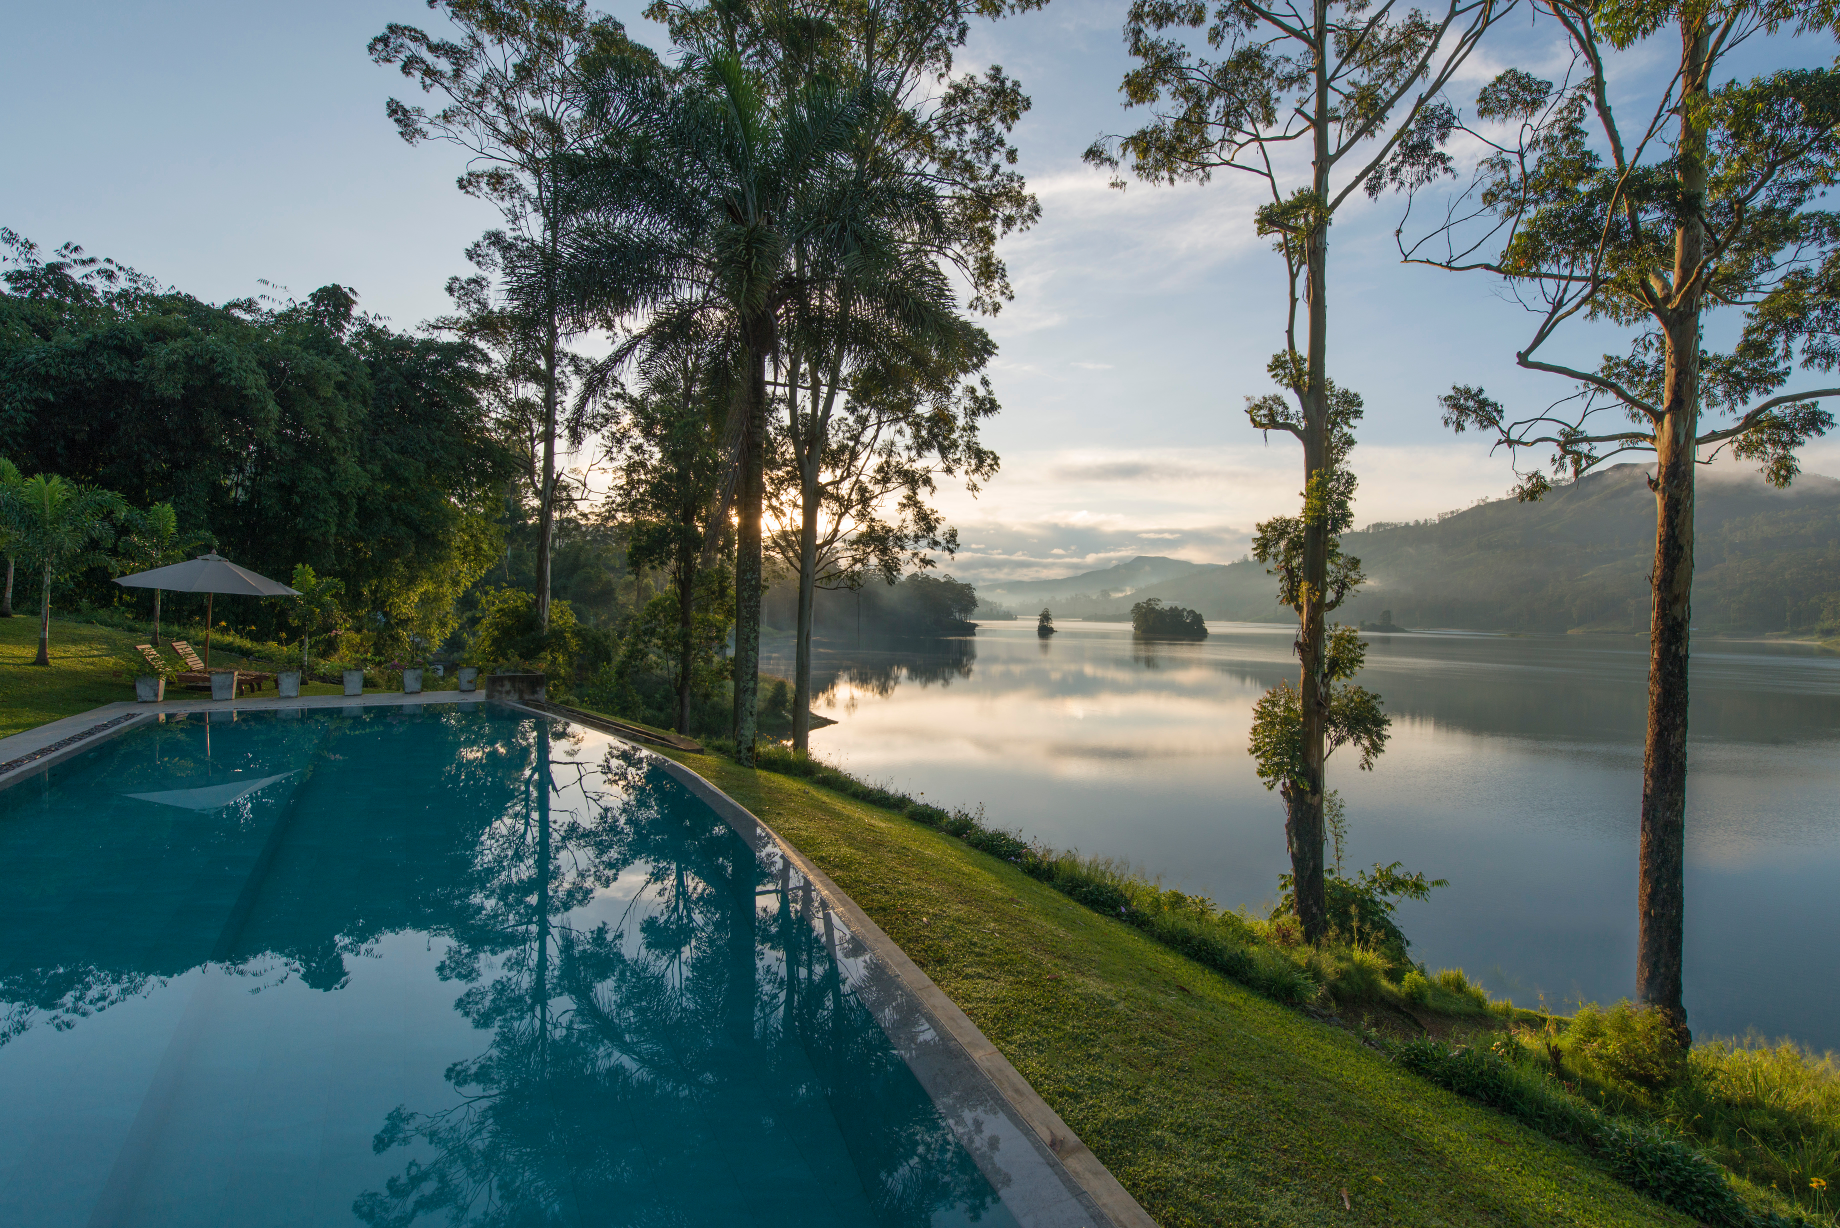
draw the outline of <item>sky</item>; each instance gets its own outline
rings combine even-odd
[[[1264,440],[1245,423],[1244,399],[1271,391],[1265,363],[1282,347],[1282,263],[1253,229],[1254,182],[1115,189],[1079,156],[1098,134],[1128,132],[1143,120],[1120,106],[1125,0],[1055,0],[1034,13],[975,26],[958,68],[1002,64],[1035,104],[1013,136],[1043,218],[1002,245],[1017,296],[986,324],[1001,348],[989,374],[1004,410],[984,430],[1003,467],[975,498],[948,482],[939,493],[963,544],[944,569],[968,580],[1061,576],[1151,553],[1217,563],[1242,556],[1257,520],[1296,510],[1302,457],[1288,436]],[[302,296],[328,282],[355,287],[362,307],[409,328],[447,310],[446,279],[469,270],[463,251],[497,214],[454,188],[462,158],[450,145],[406,146],[383,114],[387,97],[419,95],[413,83],[368,59],[365,43],[391,20],[439,28],[439,16],[414,0],[298,5],[207,3],[132,4],[69,0],[15,8],[9,17],[9,71],[0,80],[9,147],[0,169],[0,221],[48,248],[69,240],[213,302],[263,293]],[[1358,523],[1418,519],[1506,493],[1510,465],[1475,436],[1452,436],[1440,423],[1436,397],[1454,383],[1481,384],[1509,405],[1542,405],[1565,390],[1513,367],[1532,320],[1491,278],[1401,266],[1393,241],[1403,202],[1388,196],[1338,215],[1331,242],[1330,376],[1366,398],[1355,454]],[[1555,75],[1557,44],[1519,20],[1470,59],[1459,92],[1514,64]],[[1780,39],[1750,49],[1745,71],[1831,60],[1833,45]],[[664,49],[665,33],[628,1],[604,5],[640,40]],[[1806,471],[1840,474],[1840,442],[1817,442],[1803,454]],[[1661,49],[1628,57],[1618,71],[1633,82],[1661,67]],[[1590,366],[1608,342],[1579,331],[1566,354]]]

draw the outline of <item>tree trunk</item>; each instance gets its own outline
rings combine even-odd
[[[733,725],[737,756],[744,765],[753,766],[758,720],[758,686],[763,565],[762,556],[762,513],[764,501],[764,459],[766,400],[766,375],[770,322],[753,321],[748,329],[749,367],[745,425],[741,458],[739,522],[737,526],[736,588],[736,646],[733,664],[734,712]]]
[[[812,635],[814,615],[817,521],[820,501],[814,457],[813,466],[802,466],[802,495],[800,538],[800,560],[793,724],[793,746],[796,751],[809,752],[812,658]]]
[[[34,664],[40,666],[49,666],[48,643],[50,604],[51,568],[48,563],[44,568],[41,598],[41,630],[37,655]]]
[[[1700,390],[1700,332],[1701,292],[1695,277],[1704,255],[1705,233],[1701,215],[1706,189],[1706,133],[1697,116],[1707,97],[1708,32],[1704,20],[1682,20],[1683,58],[1678,159],[1683,221],[1678,227],[1672,285],[1677,298],[1661,316],[1666,347],[1662,415],[1655,432],[1657,467],[1652,483],[1657,505],[1656,545],[1652,577],[1651,652],[1639,854],[1637,1000],[1666,1013],[1684,1043],[1690,1042],[1683,997],[1684,847],[1689,701],[1690,621],[1694,525],[1696,444]]]
[[[1654,483],[1658,516],[1651,619],[1651,652],[1639,854],[1637,1000],[1665,1011],[1683,1034],[1687,1025],[1682,992],[1684,905],[1684,815],[1686,796],[1689,672],[1690,597],[1693,571],[1694,469],[1693,414],[1686,410],[1669,414],[1658,430],[1658,463]],[[1697,359],[1698,345],[1687,346],[1691,362]]]
[[[152,646],[156,648],[160,647],[161,590],[155,589],[153,593],[153,623]]]
[[[554,527],[555,443],[557,376],[557,322],[553,306],[548,319],[545,346],[544,418],[540,488],[539,530],[535,577],[538,632],[546,636],[549,628],[551,599],[551,561]]]
[[[1327,217],[1313,218],[1305,246],[1308,335],[1304,395],[1305,521],[1302,594],[1296,649],[1300,659],[1299,703],[1303,757],[1302,779],[1286,789],[1286,838],[1292,866],[1295,907],[1306,941],[1316,944],[1328,935],[1324,873],[1324,720],[1328,700],[1324,624],[1329,536],[1326,512],[1314,489],[1319,479],[1326,481],[1329,466],[1326,375],[1326,283]],[[1316,75],[1313,188],[1319,205],[1326,208],[1332,163],[1329,145],[1332,101],[1325,58],[1319,58]],[[1315,0],[1314,13],[1317,36],[1327,44],[1327,0]]]
[[[0,599],[0,617],[10,618],[14,616],[12,602],[14,585],[15,557],[9,556],[7,560],[4,594]]]
[[[685,536],[679,543],[676,569],[679,603],[679,668],[677,682],[675,729],[681,734],[689,736],[692,684],[692,661],[694,649],[694,588],[698,547],[689,534],[687,525]]]

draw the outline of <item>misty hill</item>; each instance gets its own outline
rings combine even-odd
[[[1127,562],[1059,579],[988,581],[977,586],[981,604],[1006,607],[1019,614],[1035,615],[1041,607],[1079,594],[1103,599],[1127,596],[1147,587],[1168,581],[1206,566],[1187,561],[1159,556],[1139,556]]]
[[[1557,489],[1537,504],[1495,501],[1413,524],[1379,524],[1344,536],[1344,550],[1362,560],[1371,581],[1335,614],[1340,622],[1379,621],[1386,610],[1403,626],[1558,632],[1573,630],[1636,631],[1646,628],[1655,513],[1644,466],[1625,463]],[[1805,474],[1787,491],[1774,490],[1753,473],[1701,472],[1698,500],[1694,626],[1706,630],[1739,633],[1812,629],[1840,614],[1840,480]],[[1107,596],[1093,586],[1062,597],[1053,609],[1057,617],[1128,621],[1131,604],[1150,596],[1198,610],[1208,619],[1284,622],[1292,616],[1276,604],[1274,582],[1255,561],[1192,566],[1165,580],[1147,583],[1127,596]],[[989,583],[979,595],[1004,587]]]

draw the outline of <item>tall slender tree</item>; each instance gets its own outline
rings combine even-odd
[[[1256,214],[1257,233],[1274,238],[1283,263],[1287,302],[1283,350],[1271,361],[1270,372],[1293,401],[1247,398],[1252,426],[1295,436],[1303,452],[1304,502],[1297,564],[1299,756],[1286,797],[1286,829],[1300,923],[1312,943],[1325,935],[1323,779],[1331,709],[1331,647],[1325,617],[1335,549],[1326,500],[1337,479],[1328,325],[1330,224],[1359,192],[1374,196],[1391,185],[1408,186],[1443,164],[1420,153],[1454,122],[1442,95],[1491,23],[1513,6],[1514,0],[1443,0],[1428,11],[1355,0],[1218,0],[1134,0],[1125,27],[1126,46],[1139,63],[1123,79],[1126,106],[1151,108],[1155,120],[1131,135],[1094,142],[1087,161],[1152,182],[1207,181],[1218,170],[1252,175],[1271,199]],[[1209,54],[1192,47],[1190,31],[1204,30]]]
[[[1684,1041],[1688,1036],[1682,990],[1690,632],[1696,468],[1726,450],[1759,463],[1767,480],[1784,487],[1798,474],[1797,448],[1834,425],[1818,398],[1840,395],[1835,386],[1782,391],[1800,369],[1832,370],[1840,360],[1840,216],[1815,206],[1840,175],[1840,75],[1828,70],[1782,70],[1748,80],[1728,78],[1725,64],[1745,43],[1788,29],[1805,36],[1833,33],[1835,9],[1769,0],[1703,4],[1535,0],[1571,48],[1571,72],[1557,84],[1513,68],[1482,90],[1468,131],[1485,147],[1473,178],[1425,235],[1401,241],[1407,261],[1501,276],[1535,315],[1532,333],[1516,364],[1569,381],[1571,394],[1528,414],[1513,413],[1479,387],[1456,386],[1442,400],[1447,426],[1480,430],[1508,449],[1552,448],[1551,477],[1537,465],[1517,481],[1524,501],[1627,452],[1653,453],[1656,524],[1639,865],[1638,999],[1668,1013]],[[1586,320],[1622,327],[1631,335],[1627,350],[1595,363],[1550,353],[1556,339]],[[1618,55],[1653,41],[1679,42],[1671,71],[1657,79],[1633,62],[1630,82],[1612,78]],[[1706,320],[1726,307],[1743,315],[1731,350],[1709,347]]]
[[[715,494],[722,477],[721,433],[728,396],[722,386],[726,357],[718,348],[689,346],[671,355],[657,355],[642,391],[623,397],[621,440],[624,459],[611,505],[630,525],[629,558],[634,569],[661,562],[669,573],[677,607],[674,728],[690,734],[697,658],[697,600],[707,543],[727,529],[715,521]]]
[[[541,416],[538,438],[536,601],[539,629],[548,631],[557,488],[558,417],[563,400],[568,344],[592,319],[562,286],[564,258],[581,206],[568,195],[565,164],[598,143],[608,112],[587,104],[594,72],[609,58],[637,54],[617,20],[591,12],[583,0],[430,0],[459,29],[459,41],[437,38],[415,27],[392,23],[368,45],[377,63],[396,66],[426,92],[444,94],[447,104],[434,111],[391,98],[385,110],[407,143],[440,139],[460,146],[470,158],[457,184],[463,192],[497,205],[506,225],[485,235],[468,253],[497,277],[519,348],[540,368]]]

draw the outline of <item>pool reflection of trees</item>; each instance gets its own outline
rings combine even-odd
[[[389,720],[248,722],[218,743],[205,776],[202,729],[181,727],[111,745],[104,768],[113,789],[300,768],[296,777],[208,816],[142,804],[104,840],[67,818],[98,800],[49,790],[43,812],[0,824],[0,931],[16,941],[0,979],[0,1043],[36,1025],[68,1026],[206,962],[237,970],[258,990],[295,977],[326,993],[347,985],[346,964],[390,933],[421,932],[448,940],[439,975],[462,986],[454,1008],[492,1038],[483,1051],[446,1069],[458,1102],[431,1112],[401,1105],[380,1124],[374,1149],[410,1148],[404,1171],[353,1203],[364,1223],[402,1225],[427,1217],[463,1222],[671,1222],[680,1203],[707,1200],[750,1164],[769,1182],[833,1143],[814,1165],[833,1204],[838,1190],[859,1190],[856,1222],[925,1225],[944,1207],[1007,1223],[991,1189],[876,1022],[886,1006],[842,985],[822,910],[795,873],[756,856],[739,834],[636,751],[591,765],[543,722],[435,714]],[[350,778],[324,769],[341,761],[407,776],[385,825],[376,806],[349,806]],[[615,917],[601,892],[636,875],[640,885]],[[992,1120],[998,1106],[972,1103],[948,1111]],[[799,1199],[784,1183],[745,1196]],[[907,1040],[937,1045],[922,1028]],[[389,787],[367,771],[366,789]]]
[[[353,1208],[369,1224],[405,1224],[423,1214],[490,1208],[491,1223],[563,1208],[609,1222],[662,1223],[681,1202],[712,1196],[689,1182],[658,1179],[667,1157],[683,1157],[701,1175],[718,1175],[740,1156],[783,1174],[768,1158],[791,1149],[774,1125],[808,1119],[821,1136],[833,1117],[875,1224],[928,1224],[942,1206],[982,1214],[995,1198],[864,1005],[847,991],[813,916],[817,898],[782,862],[776,875],[733,830],[639,753],[611,750],[597,772],[546,755],[547,733],[539,729],[532,777],[555,776],[555,796],[571,808],[553,821],[542,782],[525,793],[528,812],[499,840],[481,843],[479,912],[443,961],[444,974],[473,983],[456,1005],[475,1025],[495,1033],[487,1052],[448,1070],[461,1103],[433,1114],[398,1108],[377,1136],[376,1148],[430,1143],[435,1159],[412,1162],[385,1189],[364,1194]],[[600,889],[637,869],[643,878],[618,925],[569,915]],[[794,1192],[778,1186],[739,1194],[783,1199]]]

